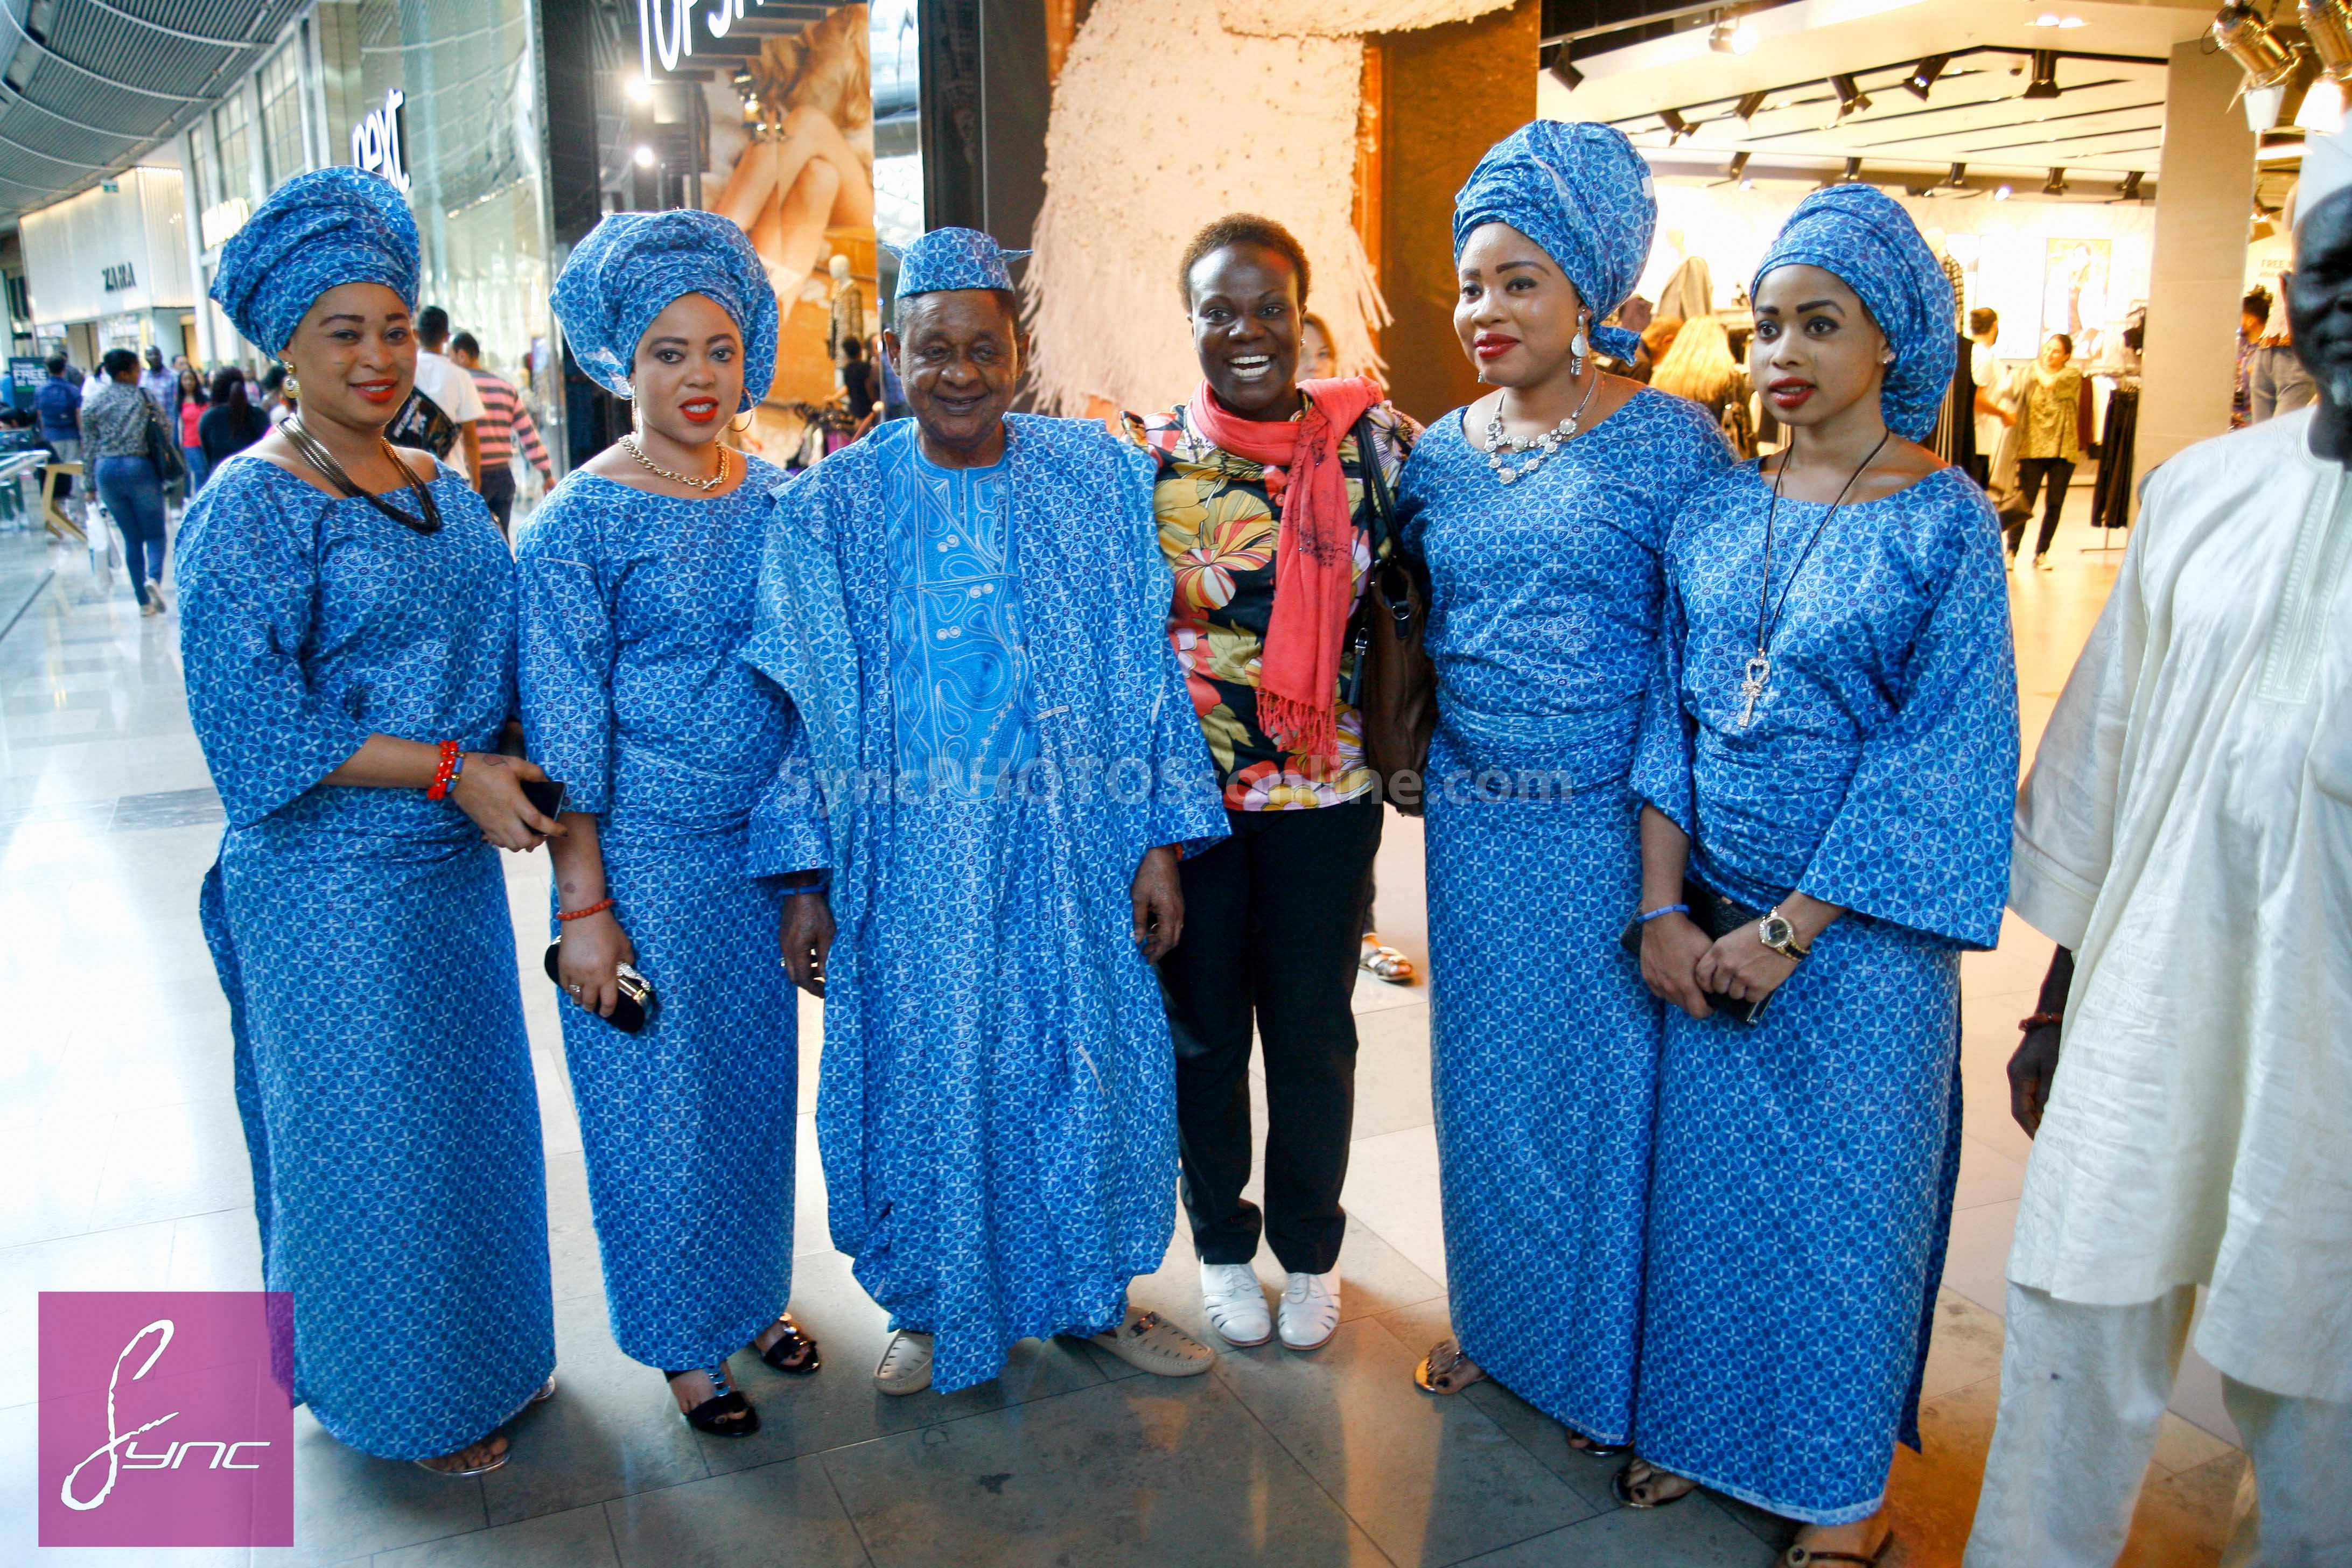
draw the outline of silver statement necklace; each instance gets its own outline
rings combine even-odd
[[[1583,395],[1575,409],[1555,426],[1537,437],[1525,438],[1508,437],[1503,433],[1502,398],[1497,398],[1496,411],[1487,423],[1484,445],[1489,465],[1499,482],[1507,485],[1536,471],[1562,444],[1575,436],[1601,376],[1596,372],[1591,376]],[[1523,461],[1512,461],[1517,454],[1528,454]]]
[[[1777,602],[1769,600],[1769,584],[1777,510],[1790,462],[1788,453],[1775,477],[1764,537],[1763,565],[1759,587],[1755,652],[1748,658],[1738,691],[1743,704],[1738,722],[1744,728],[1751,724],[1757,703],[1764,693],[1773,668],[1769,647],[1785,611],[1788,596],[1815,545],[1826,531],[1849,492],[1890,438],[1891,431],[1884,435],[1848,478],[1799,554]]]

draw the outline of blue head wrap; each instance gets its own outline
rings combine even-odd
[[[1958,331],[1955,298],[1950,279],[1910,218],[1896,202],[1872,185],[1846,183],[1817,190],[1801,201],[1768,251],[1751,283],[1751,298],[1769,272],[1788,265],[1811,265],[1829,271],[1854,290],[1885,337],[1895,358],[1886,368],[1881,392],[1881,415],[1888,427],[1906,438],[1922,442],[1931,435],[1956,368]]]
[[[1004,250],[992,236],[968,228],[950,226],[930,230],[898,254],[900,269],[894,298],[900,300],[929,292],[971,289],[1012,290],[1013,287],[1007,263],[1032,254],[1026,250]]]
[[[1523,126],[1487,151],[1458,194],[1452,225],[1456,261],[1472,233],[1482,225],[1501,221],[1528,237],[1557,262],[1599,323],[1629,298],[1649,255],[1657,216],[1649,169],[1622,132],[1605,124],[1538,120]],[[1639,335],[1621,328],[1595,326],[1589,336],[1602,351],[1629,363],[1639,346]]]
[[[713,212],[683,209],[609,214],[574,247],[554,285],[551,306],[583,370],[601,385],[623,397],[631,396],[630,374],[636,347],[655,319],[675,300],[692,292],[707,296],[725,310],[742,337],[744,384],[738,412],[753,407],[766,395],[774,375],[779,314],[774,290],[757,253],[740,226]]]
[[[420,265],[417,230],[404,197],[383,177],[349,166],[331,166],[298,176],[278,187],[225,246],[210,295],[242,335],[271,357],[279,354],[310,306],[328,289],[353,282],[376,282],[392,289],[413,312],[416,305]]]

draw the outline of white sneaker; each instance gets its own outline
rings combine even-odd
[[[1252,1268],[1247,1264],[1201,1264],[1199,1268],[1204,1310],[1214,1331],[1235,1348],[1248,1348],[1265,1343],[1273,1335],[1273,1325],[1262,1287]]]
[[[893,1334],[873,1374],[879,1392],[895,1396],[909,1395],[928,1389],[931,1384],[934,1342],[932,1334],[900,1329]]]
[[[1124,1323],[1118,1329],[1091,1337],[1090,1342],[1146,1373],[1167,1377],[1192,1376],[1207,1372],[1215,1360],[1215,1352],[1155,1312],[1140,1310],[1129,1305]]]
[[[1279,1307],[1280,1337],[1286,1349],[1307,1352],[1322,1347],[1335,1332],[1340,1315],[1340,1287],[1335,1271],[1322,1274],[1291,1273]]]

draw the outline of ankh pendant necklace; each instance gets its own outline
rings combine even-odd
[[[1742,705],[1738,722],[1744,729],[1752,723],[1758,700],[1763,696],[1772,671],[1770,642],[1781,620],[1790,593],[1813,549],[1856,482],[1892,437],[1888,430],[1848,478],[1801,552],[1777,602],[1769,601],[1770,576],[1777,510],[1792,454],[1785,451],[1774,482],[1765,532],[1762,577],[1759,585],[1755,652],[1747,659],[1738,690]]]

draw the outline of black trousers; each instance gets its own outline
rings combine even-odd
[[[2020,496],[2026,511],[2015,517],[2007,529],[2007,545],[2011,555],[2017,552],[2037,495],[2047,479],[2047,488],[2043,500],[2043,516],[2034,553],[2037,559],[2048,551],[2056,532],[2075,465],[2067,459],[2052,458],[2023,458],[2019,459]]]
[[[510,534],[510,518],[517,493],[517,487],[511,468],[504,466],[489,467],[486,465],[486,470],[482,477],[480,493],[503,537]]]
[[[1380,841],[1384,807],[1370,799],[1298,811],[1229,814],[1234,837],[1181,866],[1186,910],[1182,940],[1160,965],[1174,1043],[1184,1201],[1202,1262],[1246,1263],[1255,1257],[1263,1230],[1285,1270],[1320,1274],[1335,1268],[1347,1221],[1339,1202],[1351,1138],[1357,1037],[1351,1001],[1370,868]],[[1252,1168],[1249,1064],[1254,1023],[1263,1045],[1268,1118],[1264,1215],[1242,1195]]]

